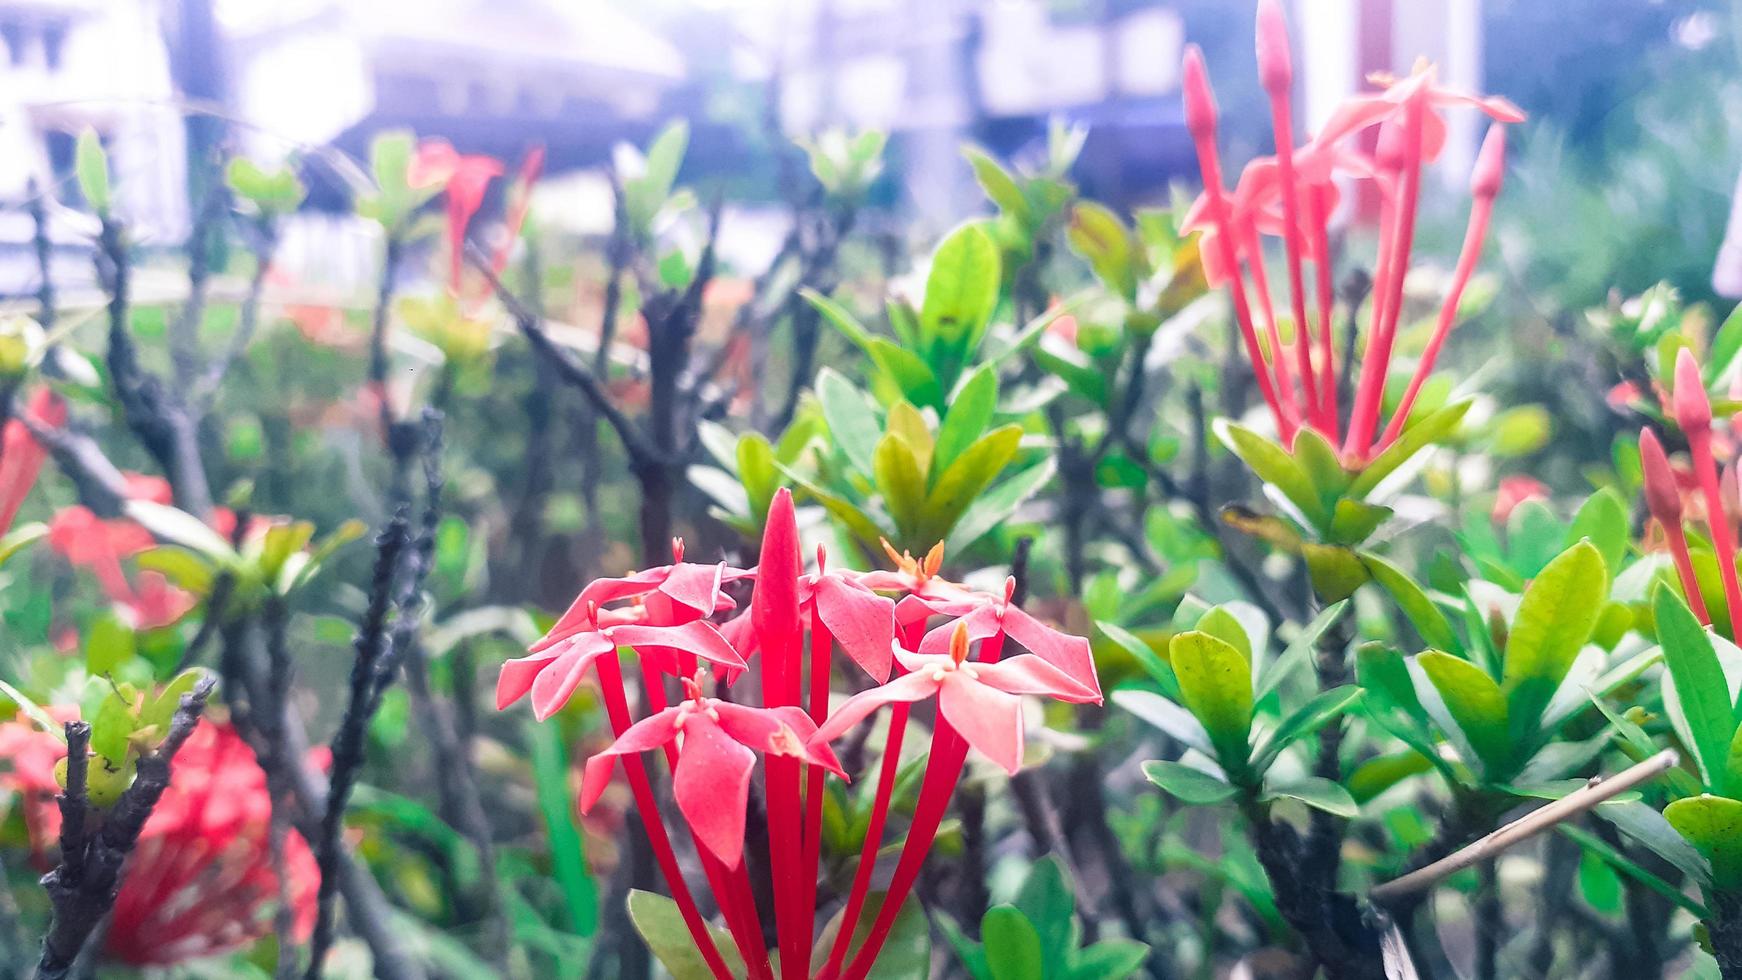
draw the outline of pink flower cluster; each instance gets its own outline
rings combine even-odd
[[[895,571],[855,572],[831,567],[820,548],[814,570],[805,571],[791,496],[782,489],[773,502],[756,569],[684,562],[680,542],[670,566],[590,583],[526,657],[505,663],[498,682],[498,705],[505,708],[529,694],[537,717],[545,718],[563,707],[588,671],[596,672],[616,743],[586,762],[581,808],[591,808],[620,762],[668,884],[701,954],[718,977],[730,976],[685,883],[657,808],[639,753],[660,749],[672,769],[675,801],[698,846],[707,880],[751,978],[774,976],[744,860],[746,809],[757,757],[763,761],[781,976],[807,977],[814,952],[824,779],[847,777],[829,745],[883,705],[893,709],[869,828],[837,938],[818,977],[866,977],[935,837],[971,746],[1012,774],[1021,766],[1024,738],[1022,695],[1038,695],[1076,703],[1100,703],[1101,695],[1088,640],[1046,626],[1010,602],[1011,588],[994,595],[940,579],[941,546],[923,559],[897,555]],[[918,803],[883,903],[855,957],[845,956],[866,900],[887,819],[910,707],[935,698],[938,717]],[[836,645],[874,685],[831,707],[831,682]],[[644,718],[631,720],[620,652],[635,653],[650,701]],[[722,696],[751,671],[760,675],[760,706],[749,706]],[[755,582],[742,611],[726,590],[733,583]],[[667,702],[666,677],[679,677],[685,694],[676,705]],[[719,698],[704,693],[704,662],[721,684]],[[1029,652],[1003,658],[1007,640]]]
[[[1278,0],[1260,0],[1256,35],[1259,76],[1271,106],[1276,154],[1249,162],[1231,193],[1224,186],[1217,141],[1217,110],[1200,50],[1189,45],[1182,70],[1186,122],[1197,152],[1205,188],[1188,213],[1186,229],[1201,231],[1200,254],[1210,284],[1227,284],[1243,343],[1260,390],[1286,446],[1302,427],[1310,427],[1338,446],[1345,466],[1358,467],[1397,438],[1456,318],[1458,303],[1478,261],[1504,170],[1504,124],[1522,122],[1524,114],[1504,98],[1469,95],[1440,85],[1432,67],[1422,63],[1407,78],[1376,77],[1383,89],[1345,101],[1312,139],[1296,147],[1290,101],[1294,74],[1286,27]],[[1445,108],[1472,106],[1496,120],[1485,139],[1471,178],[1472,205],[1462,250],[1430,340],[1399,403],[1382,433],[1378,427],[1411,257],[1424,165],[1437,159],[1446,142]],[[1340,198],[1340,182],[1369,181],[1381,198],[1381,216],[1366,345],[1345,433],[1338,404],[1333,275],[1329,227]],[[1287,272],[1293,342],[1285,340],[1267,276],[1264,238],[1281,239]],[[1313,265],[1316,317],[1309,314],[1304,265]],[[1362,149],[1360,136],[1377,127],[1372,153]]]

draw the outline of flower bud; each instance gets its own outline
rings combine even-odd
[[[1490,125],[1482,144],[1471,176],[1471,192],[1473,197],[1492,199],[1499,195],[1505,168],[1505,126],[1496,123]]]
[[[1292,61],[1286,24],[1279,0],[1261,0],[1257,9],[1256,39],[1257,66],[1262,87],[1272,96],[1286,93],[1292,86]]]
[[[1679,526],[1682,514],[1681,498],[1674,474],[1661,442],[1653,430],[1646,428],[1641,430],[1639,446],[1644,479],[1644,493],[1647,506],[1652,516],[1666,526]]]
[[[1692,433],[1709,429],[1712,419],[1712,409],[1698,365],[1691,350],[1684,347],[1679,351],[1674,376],[1674,385],[1672,395],[1672,408],[1678,424],[1684,431]]]
[[[1182,69],[1182,88],[1187,129],[1195,140],[1214,139],[1217,122],[1217,109],[1200,48],[1193,44],[1186,47]]]

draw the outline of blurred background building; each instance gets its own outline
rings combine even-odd
[[[732,181],[733,197],[782,201],[774,157],[779,140],[835,126],[889,130],[891,181],[879,200],[938,228],[975,211],[979,199],[959,150],[969,140],[1018,161],[1041,152],[1049,119],[1060,117],[1090,128],[1076,176],[1090,194],[1123,206],[1157,199],[1194,169],[1177,96],[1179,54],[1188,40],[1205,46],[1225,109],[1228,152],[1235,159],[1268,150],[1268,128],[1253,73],[1248,0],[439,0],[0,0],[0,292],[20,292],[31,225],[22,212],[32,180],[63,202],[76,193],[70,174],[76,133],[94,127],[111,150],[126,216],[144,241],[171,243],[185,235],[201,158],[219,138],[262,158],[296,155],[312,169],[312,210],[339,213],[363,174],[356,165],[374,133],[396,127],[449,137],[460,150],[514,159],[535,142],[546,146],[553,180],[576,179],[573,212],[548,216],[584,232],[609,219],[597,174],[618,141],[642,139],[667,118],[686,117],[695,131],[685,179]],[[1407,71],[1418,53],[1439,62],[1443,80],[1472,90],[1503,75],[1502,89],[1531,110],[1548,101],[1576,134],[1596,123],[1571,87],[1601,100],[1600,68],[1611,96],[1650,38],[1688,44],[1688,23],[1710,4],[1686,0],[1579,0],[1546,6],[1522,0],[1295,0],[1301,120],[1309,131],[1372,71]],[[328,231],[303,250],[342,267],[370,243]],[[1479,123],[1458,118],[1444,172],[1466,174]],[[78,257],[80,232],[57,227],[59,243]],[[1588,13],[1576,46],[1564,28]]]

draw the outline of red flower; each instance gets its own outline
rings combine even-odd
[[[745,662],[712,624],[697,620],[673,626],[655,626],[623,621],[623,614],[591,608],[587,620],[574,624],[572,633],[558,639],[546,638],[533,646],[531,655],[506,662],[498,676],[497,707],[502,710],[531,692],[535,717],[542,721],[565,705],[589,669],[604,655],[614,655],[619,647],[632,647],[656,668],[674,674],[682,656],[695,656],[731,669],[743,670]]]
[[[801,616],[815,616],[850,657],[875,680],[882,682],[888,680],[892,662],[891,650],[895,635],[895,602],[873,590],[865,581],[865,574],[843,569],[827,570],[824,550],[818,547],[818,572],[801,576],[798,584]],[[723,625],[722,632],[734,646],[746,656],[754,655],[758,648],[753,615],[741,615]]]
[[[809,741],[818,729],[807,714],[799,707],[753,708],[703,696],[696,682],[684,679],[688,700],[637,722],[605,750],[589,759],[584,772],[581,806],[583,814],[590,810],[609,782],[618,756],[652,750],[681,738],[673,782],[674,797],[699,842],[729,868],[742,862],[746,807],[756,752],[791,757],[846,777],[829,746]]]
[[[53,733],[46,731],[21,713],[16,720],[0,723],[0,761],[5,763],[0,770],[0,788],[21,800],[27,833],[33,849],[38,855],[59,835],[61,816],[56,798],[61,790],[55,775],[56,766],[66,753],[66,744]],[[56,721],[72,721],[78,718],[78,708],[67,706],[50,706],[45,709]]]
[[[450,253],[450,288],[458,295],[461,287],[464,239],[471,220],[481,206],[490,181],[504,174],[503,163],[491,157],[480,155],[461,155],[446,139],[434,138],[422,141],[407,171],[407,183],[414,188],[444,187],[447,215],[447,237]]]
[[[812,739],[821,744],[836,738],[884,704],[917,702],[937,695],[939,714],[973,747],[1012,774],[1020,770],[1024,740],[1020,694],[1044,695],[1072,703],[1101,703],[1100,694],[1088,692],[1067,674],[1034,654],[1020,655],[994,663],[967,662],[970,640],[966,624],[953,625],[947,655],[929,655],[897,649],[894,657],[910,672],[880,687],[856,694],[831,714]]]
[[[1199,49],[1188,45],[1182,79],[1186,118],[1206,188],[1187,214],[1185,230],[1201,232],[1200,255],[1208,282],[1227,285],[1247,358],[1286,448],[1303,425],[1338,443],[1343,464],[1354,469],[1396,440],[1454,322],[1459,300],[1480,256],[1505,159],[1502,125],[1523,121],[1523,113],[1505,99],[1475,96],[1438,85],[1434,69],[1424,62],[1405,80],[1375,77],[1385,90],[1347,100],[1307,145],[1295,147],[1290,95],[1293,78],[1287,34],[1279,2],[1263,0],[1258,7],[1257,39],[1259,75],[1270,104],[1277,154],[1248,164],[1231,193],[1225,190],[1217,142],[1217,111]],[[1396,411],[1382,433],[1379,424],[1414,236],[1422,166],[1439,156],[1447,134],[1442,109],[1473,105],[1494,119],[1472,177],[1472,205],[1458,265],[1428,346]],[[1354,405],[1344,434],[1339,432],[1344,415],[1338,406],[1333,280],[1327,223],[1338,204],[1337,176],[1374,180],[1384,199],[1370,315]],[[1267,234],[1283,239],[1294,341],[1284,341],[1268,280],[1263,239]],[[1378,125],[1378,150],[1371,160],[1349,144],[1353,136]],[[1313,263],[1316,309],[1309,311],[1304,263]]]
[[[1516,507],[1528,501],[1546,499],[1548,495],[1547,487],[1540,481],[1525,475],[1512,475],[1501,479],[1491,516],[1496,524],[1505,524]]]
[[[272,864],[270,841],[271,802],[264,775],[251,750],[230,726],[203,721],[173,759],[170,784],[146,823],[117,897],[105,948],[108,956],[134,966],[167,965],[241,948],[273,932],[272,909],[279,900],[280,886]],[[314,923],[319,869],[303,838],[291,830],[284,843],[284,861],[289,878],[287,890],[294,913],[295,942],[306,941]]]
[[[139,589],[130,583],[122,567],[122,560],[154,546],[154,539],[142,526],[128,519],[102,519],[80,504],[61,509],[49,522],[48,539],[50,547],[74,566],[88,569],[97,578],[105,593],[113,603],[128,613],[131,624],[138,629],[156,629],[175,623],[197,603],[192,595],[171,585],[158,573],[146,572],[141,575]]]
[[[0,430],[0,535],[8,531],[30,489],[34,484],[48,455],[48,450],[34,440],[24,422],[17,419],[8,419]],[[66,423],[66,409],[63,401],[49,388],[40,388],[33,395],[26,409],[26,415],[45,426],[58,428]]]

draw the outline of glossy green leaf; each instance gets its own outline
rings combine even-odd
[[[983,333],[997,304],[1001,278],[1001,262],[997,246],[979,223],[968,223],[959,227],[943,240],[933,254],[920,313],[921,329],[955,349],[971,349]]]
[[[878,442],[874,453],[872,470],[876,485],[897,527],[905,531],[912,531],[920,527],[926,499],[925,477],[912,448],[904,439],[893,433],[887,433]]]
[[[1130,939],[1116,938],[1101,941],[1081,949],[1068,980],[1123,980],[1136,974],[1141,970],[1151,951],[1147,944]]]
[[[982,939],[988,969],[993,980],[1043,980],[1041,940],[1032,923],[1013,905],[1000,905],[988,910],[982,921]]]
[[[1201,770],[1180,763],[1160,760],[1142,762],[1142,770],[1147,779],[1165,792],[1190,805],[1214,805],[1232,800],[1238,793],[1238,789],[1224,780]]]
[[[1033,862],[1012,903],[1034,928],[1041,942],[1043,975],[1050,977],[1063,975],[1077,946],[1078,928],[1075,922],[1075,894],[1063,864],[1056,855],[1049,855]]]
[[[1447,653],[1432,651],[1419,656],[1416,660],[1443,700],[1447,710],[1478,757],[1478,761],[1491,777],[1505,774],[1510,766],[1512,750],[1508,721],[1508,704],[1501,689],[1488,674],[1475,665]]]
[[[1620,572],[1622,563],[1628,552],[1631,536],[1627,506],[1617,491],[1612,488],[1603,488],[1590,496],[1581,506],[1574,518],[1565,540],[1567,547],[1583,539],[1587,539],[1599,550],[1611,580]]]
[[[1366,498],[1384,480],[1419,452],[1451,435],[1457,428],[1472,403],[1467,400],[1442,408],[1407,426],[1398,439],[1371,461],[1356,475],[1349,488],[1349,495],[1358,498]]]
[[[1315,809],[1351,820],[1359,814],[1359,807],[1346,788],[1324,777],[1306,776],[1273,785],[1267,784],[1261,799],[1268,801],[1283,799],[1293,799]]]
[[[1608,591],[1607,572],[1600,552],[1587,541],[1581,541],[1550,562],[1527,587],[1513,622],[1503,657],[1502,684],[1515,734],[1532,730],[1593,629]]]
[[[1214,751],[1210,738],[1202,722],[1186,709],[1170,700],[1152,692],[1130,689],[1123,689],[1112,692],[1111,699],[1118,706],[1191,748],[1210,755]]]
[[[1317,731],[1349,710],[1362,697],[1362,689],[1353,685],[1346,685],[1319,694],[1289,714],[1255,753],[1252,762],[1253,771],[1261,773],[1267,770],[1285,748],[1297,740]]]
[[[1663,811],[1664,819],[1710,863],[1713,886],[1721,890],[1734,890],[1742,886],[1742,802],[1710,794],[1673,801]]]
[[[1319,528],[1328,527],[1330,516],[1311,478],[1295,459],[1287,454],[1281,447],[1262,436],[1233,422],[1218,418],[1214,424],[1216,435],[1233,452],[1262,480],[1276,487],[1310,521]]]
[[[649,949],[675,980],[715,980],[713,975],[687,928],[675,902],[667,897],[638,889],[631,889],[627,901],[629,916],[636,930]],[[744,975],[745,969],[729,934],[711,926],[708,931],[734,977]]]
[[[825,367],[818,374],[815,390],[832,437],[860,472],[869,475],[873,468],[873,459],[881,433],[876,413],[869,399],[846,378],[831,368]]]
[[[1114,293],[1129,303],[1135,301],[1139,275],[1134,255],[1135,251],[1132,233],[1112,210],[1098,203],[1086,200],[1077,202],[1072,209],[1067,229],[1067,239],[1072,249],[1088,261],[1096,276]]]
[[[867,975],[867,980],[907,980],[929,974],[932,947],[930,927],[925,912],[915,897],[910,896],[897,914],[883,947]],[[868,936],[881,908],[885,895],[879,891],[868,895],[846,954],[849,962]],[[842,908],[830,919],[813,948],[812,976],[819,974],[842,926]]]
[[[87,128],[78,135],[75,151],[75,171],[81,194],[92,210],[100,216],[107,216],[112,207],[109,165],[106,152],[99,136],[93,128]]]
[[[947,538],[946,553],[959,553],[1010,518],[1017,510],[1056,474],[1056,461],[1049,455],[1039,463],[1032,465],[997,483],[983,493],[964,511]]]
[[[1253,707],[1250,663],[1232,645],[1202,632],[1190,631],[1176,635],[1171,641],[1169,658],[1179,681],[1184,705],[1204,726],[1223,768],[1233,776],[1242,771],[1246,762]]]
[[[1138,662],[1162,690],[1163,694],[1172,699],[1177,699],[1179,695],[1178,683],[1171,666],[1166,659],[1141,638],[1114,623],[1102,621],[1096,624],[1096,628],[1105,636]]]
[[[1737,731],[1726,677],[1713,648],[1711,637],[1673,588],[1661,585],[1654,594],[1653,609],[1665,662],[1675,687],[1675,695],[1692,740],[1691,748],[1708,791],[1721,794],[1725,792],[1731,743]]]
[[[1350,607],[1346,601],[1325,606],[1294,638],[1279,657],[1261,670],[1254,692],[1254,703],[1261,702],[1295,672],[1309,663],[1321,638],[1329,628],[1337,622]]]
[[[934,458],[938,466],[947,467],[980,438],[992,421],[997,407],[998,383],[996,370],[990,365],[983,365],[969,375],[953,396],[937,434]]]
[[[1383,557],[1365,552],[1361,558],[1375,582],[1388,593],[1425,642],[1432,648],[1462,653],[1462,645],[1446,616],[1428,596],[1423,588],[1399,567]]]

